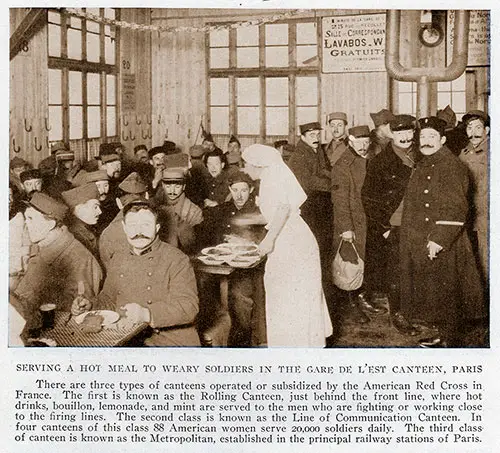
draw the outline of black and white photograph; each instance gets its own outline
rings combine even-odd
[[[445,348],[489,346],[489,175],[490,19],[489,10],[278,10],[36,7],[10,9],[9,188],[9,345],[14,346],[94,346],[314,347],[398,347]]]

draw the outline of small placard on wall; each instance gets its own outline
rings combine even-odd
[[[375,14],[326,17],[322,19],[322,58],[323,62],[322,73],[363,72],[385,72],[385,36],[386,14]]]
[[[136,108],[136,81],[135,74],[122,74],[122,79],[121,102],[122,100],[121,109],[123,111],[134,111]]]

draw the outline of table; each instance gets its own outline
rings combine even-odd
[[[213,325],[203,332],[200,332],[200,338],[203,345],[210,346],[227,346],[232,321],[229,314],[229,277],[236,271],[243,271],[256,268],[264,262],[266,258],[265,256],[248,266],[242,267],[233,267],[226,263],[220,264],[207,264],[203,263],[195,257],[192,257],[193,266],[196,271],[201,273],[218,276],[219,277],[220,299],[221,304],[216,313]]]
[[[99,332],[95,333],[86,333],[82,331],[80,325],[76,323],[72,316],[68,321],[68,312],[58,312],[56,314],[54,328],[49,330],[45,330],[40,334],[40,338],[47,338],[55,340],[58,346],[73,347],[111,347],[122,346],[148,327],[149,323],[141,323],[130,326],[118,322],[114,329],[105,327]]]

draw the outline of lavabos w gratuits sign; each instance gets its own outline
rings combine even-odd
[[[322,57],[323,61],[322,72],[327,73],[358,72],[378,72],[385,71],[385,34],[386,14],[375,14],[344,16],[326,17],[322,19]]]

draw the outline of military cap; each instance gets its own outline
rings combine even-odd
[[[12,159],[11,160],[9,164],[10,169],[24,167],[28,168],[30,166],[28,162],[16,156]]]
[[[129,194],[138,194],[146,192],[149,189],[140,176],[137,172],[132,172],[118,185],[119,189]]]
[[[180,151],[178,151],[175,143],[171,141],[165,140],[162,146],[166,155],[169,155],[178,153]]]
[[[162,181],[165,182],[184,182],[185,180],[185,169],[180,167],[175,167],[177,168],[167,168],[163,170],[162,177]]]
[[[36,169],[29,169],[20,173],[19,177],[21,182],[24,182],[30,180],[37,179],[41,179],[41,174],[40,170]]]
[[[441,136],[443,136],[445,132],[446,125],[446,121],[437,117],[433,116],[432,117],[428,117],[419,119],[420,130],[425,129],[430,128],[435,130],[440,133]]]
[[[415,128],[415,122],[416,118],[410,115],[404,114],[397,115],[389,122],[391,131],[399,131],[413,129]]]
[[[59,141],[51,145],[51,154],[53,154],[57,152],[57,151],[64,150],[68,151],[69,149],[69,147],[63,142]]]
[[[148,153],[150,160],[154,155],[162,153],[166,155],[166,151],[164,147],[162,146],[158,146],[151,148]]]
[[[145,144],[141,144],[134,147],[134,154],[141,150],[146,150],[147,152],[147,146]]]
[[[231,186],[236,183],[243,182],[247,183],[250,187],[254,187],[254,182],[247,174],[242,171],[238,171],[231,174],[231,175],[228,179],[228,185]]]
[[[204,131],[203,134],[203,140],[206,141],[213,143],[214,143],[214,140],[212,134],[209,132]]]
[[[113,147],[113,151],[115,154],[117,150],[123,150],[124,147],[122,143],[120,142],[112,142],[109,144]]]
[[[274,142],[274,147],[276,148],[280,148],[278,147],[284,146],[288,144],[288,140],[279,140]]]
[[[73,185],[78,186],[88,183],[92,182],[103,181],[108,181],[110,178],[105,170],[97,170],[92,172],[88,172],[84,170],[80,170],[77,174],[72,180]]]
[[[88,184],[81,185],[67,191],[62,192],[62,197],[66,203],[70,208],[74,208],[78,205],[83,204],[90,200],[94,199],[99,200],[99,193],[95,184],[87,183]]]
[[[233,143],[237,143],[241,148],[241,144],[239,140],[233,135],[231,135],[229,140],[228,143],[228,144]]]
[[[356,138],[370,137],[370,130],[368,126],[366,125],[360,125],[362,126],[357,126],[350,128],[348,132],[351,137],[352,135],[355,139]]]
[[[327,123],[328,125],[330,121],[335,120],[341,120],[345,122],[347,125],[348,121],[347,118],[347,114],[343,112],[333,112],[327,115]]]
[[[61,149],[57,151],[56,150],[55,156],[57,161],[61,161],[74,160],[75,158],[74,152],[71,151],[66,149]]]
[[[25,202],[27,205],[32,207],[42,213],[51,217],[57,220],[63,221],[68,211],[68,207],[62,203],[41,192],[35,192],[31,198],[30,202]]]
[[[149,200],[144,198],[137,198],[139,199],[130,200],[125,204],[123,206],[123,217],[125,218],[126,214],[131,210],[133,206],[141,206],[153,213],[156,217],[157,213],[156,209],[151,200]]]
[[[307,132],[315,130],[320,130],[322,129],[319,123],[320,122],[310,122],[312,123],[308,123],[300,125],[300,131],[301,135],[303,135]]]
[[[179,167],[183,168],[188,169],[189,165],[189,157],[187,154],[183,153],[177,153],[175,154],[167,155],[164,160],[165,166],[166,168]]]
[[[446,128],[447,130],[452,129],[455,127],[456,123],[456,115],[449,105],[448,105],[444,108],[446,109],[440,110],[438,111],[436,116],[441,119],[445,121],[447,123]]]
[[[471,120],[478,119],[482,119],[484,123],[485,126],[489,126],[490,123],[490,119],[489,115],[482,111],[478,110],[473,110],[468,112],[463,116],[462,121],[467,125]]]
[[[110,154],[101,155],[101,160],[103,164],[104,164],[115,161],[120,160],[120,156],[118,154],[114,153]]]
[[[206,150],[203,146],[199,145],[194,145],[190,147],[189,153],[191,157],[196,158],[202,157]]]
[[[374,123],[374,126],[377,127],[389,123],[394,119],[394,117],[393,113],[386,109],[382,109],[378,112],[374,113],[370,113],[370,115]]]
[[[56,171],[55,170],[57,166],[56,158],[52,155],[44,159],[39,163],[38,167],[42,173],[42,174],[47,175],[51,174]]]

